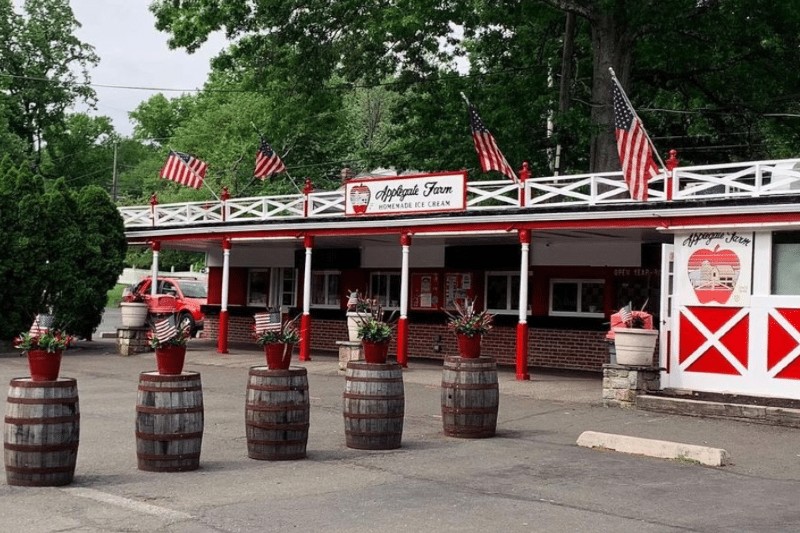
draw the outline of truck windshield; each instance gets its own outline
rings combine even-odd
[[[184,297],[191,298],[207,298],[207,292],[206,287],[204,283],[198,282],[181,281],[180,286],[183,293]]]

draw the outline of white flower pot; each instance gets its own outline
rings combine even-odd
[[[362,322],[367,320],[370,316],[369,313],[351,311],[346,313],[347,319],[348,333],[349,341],[354,342],[359,341],[358,329]]]
[[[120,302],[121,314],[121,322],[123,327],[132,328],[145,326],[148,312],[148,307],[146,303],[134,302]]]
[[[616,361],[618,365],[639,366],[653,366],[653,361],[655,348],[659,331],[651,329],[614,328],[616,355]]]

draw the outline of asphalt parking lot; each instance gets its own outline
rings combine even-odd
[[[405,411],[402,448],[388,451],[353,450],[345,446],[342,406],[343,379],[334,356],[315,353],[307,364],[311,407],[307,459],[292,461],[259,461],[248,458],[244,426],[244,398],[249,366],[263,365],[263,354],[251,346],[233,346],[230,354],[217,355],[211,342],[191,340],[185,368],[202,375],[205,422],[199,470],[177,473],[145,472],[137,469],[134,430],[138,374],[155,368],[152,353],[120,357],[111,338],[81,343],[64,356],[61,375],[77,378],[80,401],[80,442],[74,482],[66,487],[18,487],[0,483],[0,531],[289,531],[532,531],[788,531],[800,529],[796,500],[800,490],[800,448],[797,430],[722,420],[708,420],[601,407],[599,377],[534,372],[532,382],[516,382],[511,369],[498,372],[501,392],[497,436],[487,439],[457,439],[443,435],[440,398],[441,363],[413,361],[404,373]],[[728,450],[734,464],[720,468],[577,447],[576,438],[588,430],[717,446]],[[27,375],[26,359],[13,354],[0,355],[0,379]]]

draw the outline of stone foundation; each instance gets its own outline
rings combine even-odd
[[[118,353],[123,356],[127,356],[150,351],[149,339],[147,338],[148,328],[144,327],[136,328],[121,328],[117,329],[117,345]]]
[[[634,407],[638,395],[660,390],[660,368],[648,366],[635,366],[604,364],[603,369],[603,391],[602,396],[604,405],[628,408]]]
[[[346,369],[347,363],[354,360],[363,360],[362,346],[360,341],[336,341],[336,343],[339,347],[339,371],[343,373]]]

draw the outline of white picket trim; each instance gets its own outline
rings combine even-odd
[[[192,224],[228,223],[322,217],[345,217],[344,189],[301,194],[229,199],[225,202],[193,202],[172,204],[129,206],[118,208],[126,228],[165,227]],[[574,205],[594,206],[604,204],[641,204],[631,198],[621,172],[600,173],[529,178],[521,185],[508,180],[467,182],[467,211],[538,209],[546,207]],[[672,178],[672,202],[679,203],[703,200],[800,194],[800,159],[788,159],[675,168]],[[667,173],[663,172],[649,181],[648,188],[648,202],[664,202],[669,198],[665,189],[671,184]]]

